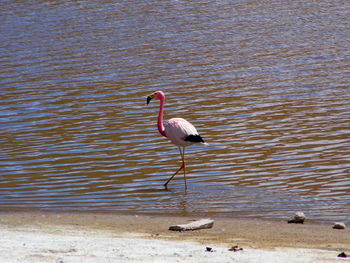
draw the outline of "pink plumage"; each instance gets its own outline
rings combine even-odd
[[[194,142],[187,140],[188,136],[192,135],[194,136],[199,135],[197,131],[193,125],[189,122],[186,120],[182,118],[173,118],[169,120],[164,122],[165,134],[168,139],[170,139],[173,144],[184,147],[193,144]]]
[[[184,174],[185,187],[187,190],[186,175],[185,169],[186,167],[184,156],[185,152],[185,147],[195,143],[204,143],[203,139],[199,134],[196,129],[191,123],[186,120],[182,118],[173,118],[167,121],[163,121],[164,112],[165,94],[161,91],[156,91],[147,97],[147,104],[154,98],[160,100],[160,109],[159,111],[157,125],[159,133],[170,140],[174,144],[178,146],[182,160],[182,164],[180,168],[172,175],[164,185],[166,189],[168,184],[177,173],[181,170],[183,170]]]

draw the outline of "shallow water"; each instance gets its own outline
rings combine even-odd
[[[2,1],[0,16],[1,40],[0,47],[0,211],[47,209],[188,215],[211,215],[283,218],[301,209],[310,219],[350,221],[350,3],[339,1],[148,1],[144,2],[124,1],[117,3],[106,1],[40,1],[33,3],[18,1]],[[178,149],[157,133],[156,124],[159,104],[154,100],[146,107],[146,95],[159,88],[167,94],[166,118],[183,117],[192,122],[209,146],[191,146],[186,149],[188,190],[184,191],[183,178],[180,174],[169,186],[169,192],[163,189],[163,183],[181,165]]]

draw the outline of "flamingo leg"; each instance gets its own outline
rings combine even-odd
[[[187,190],[187,186],[186,175],[186,171],[185,156],[185,147],[183,147],[182,155],[181,153],[181,149],[180,152],[182,159],[182,163],[184,178],[185,186],[185,190]]]
[[[167,186],[168,184],[179,171],[183,170],[184,172],[185,189],[187,189],[186,175],[185,170],[186,166],[184,156],[185,151],[185,147],[184,146],[182,152],[180,147],[179,146],[180,156],[181,154],[182,163],[181,167],[170,177],[164,185],[165,189],[167,189]]]

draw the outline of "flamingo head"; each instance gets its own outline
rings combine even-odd
[[[150,101],[154,98],[156,99],[163,100],[165,99],[165,96],[163,92],[161,91],[157,91],[147,96],[147,105],[148,105]]]

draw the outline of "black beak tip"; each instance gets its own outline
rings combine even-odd
[[[149,96],[147,98],[147,105],[148,105],[152,98]]]

